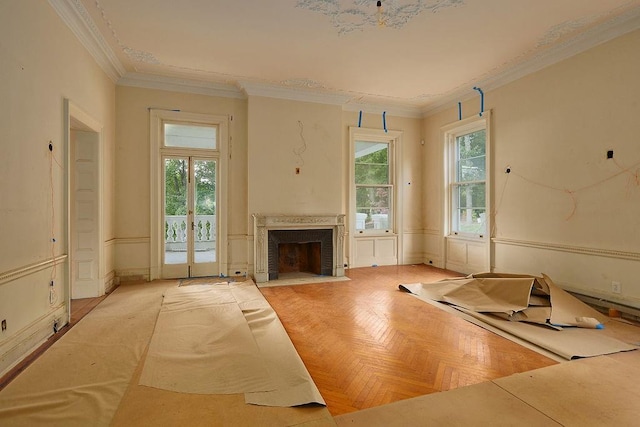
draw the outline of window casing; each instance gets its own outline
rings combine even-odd
[[[349,133],[350,146],[349,181],[349,227],[353,237],[359,237],[396,234],[400,224],[401,216],[399,212],[400,206],[399,201],[402,196],[398,183],[402,181],[397,162],[401,158],[402,138],[402,131],[375,129],[356,127],[351,127]]]

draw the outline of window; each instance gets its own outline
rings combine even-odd
[[[389,229],[392,222],[392,212],[393,186],[391,176],[391,144],[386,142],[355,141],[354,163],[356,198],[356,230],[364,230],[368,229],[383,230]]]
[[[349,218],[350,229],[358,235],[367,234],[385,234],[395,232],[400,226],[398,212],[398,201],[401,196],[397,183],[401,181],[398,176],[399,172],[396,162],[400,155],[402,135],[401,131],[360,128],[352,127],[350,131],[350,199]]]
[[[448,160],[448,208],[449,213],[448,224],[449,235],[483,238],[487,233],[487,171],[488,167],[487,156],[487,134],[485,118],[478,119],[474,120],[463,125],[452,129],[446,133]]]
[[[181,124],[164,122],[163,142],[165,147],[187,148],[206,149],[217,149],[217,127],[213,126],[186,124]]]

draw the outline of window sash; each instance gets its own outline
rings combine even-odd
[[[162,146],[166,148],[189,149],[197,149],[218,150],[218,145],[217,141],[219,132],[218,126],[206,124],[188,123],[181,123],[170,121],[162,121]]]
[[[373,230],[388,230],[392,228],[394,210],[393,206],[394,192],[394,185],[356,185],[355,228],[358,231]],[[369,203],[365,203],[365,198]]]
[[[487,232],[487,160],[486,127],[482,127],[451,134],[450,142],[450,160],[449,199],[450,203],[449,222],[449,233],[455,235],[470,236],[484,236]]]

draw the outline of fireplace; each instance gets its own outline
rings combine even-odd
[[[344,276],[343,258],[344,250],[344,215],[266,215],[254,214],[254,275],[257,283],[277,279],[280,273],[299,271],[330,276]]]
[[[279,273],[296,272],[307,272],[322,275],[333,276],[333,229],[299,229],[294,230],[268,230],[268,275],[270,281],[279,278]]]

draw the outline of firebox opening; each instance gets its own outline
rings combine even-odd
[[[302,272],[318,275],[322,274],[321,263],[321,242],[306,242],[304,243],[280,243],[278,246],[278,273],[281,274]]]
[[[287,274],[318,275],[333,276],[333,229],[297,229],[295,230],[268,230],[268,280],[277,280],[281,273]]]

